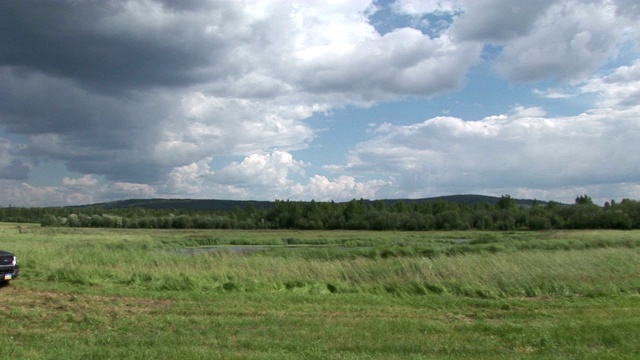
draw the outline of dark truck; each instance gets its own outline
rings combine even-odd
[[[19,276],[20,272],[19,264],[15,255],[9,252],[0,250],[0,284],[5,284]]]

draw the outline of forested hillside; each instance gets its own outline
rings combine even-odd
[[[133,199],[102,203],[74,206],[69,206],[66,208],[83,209],[91,208],[108,209],[143,208],[143,209],[188,210],[229,211],[250,206],[259,209],[270,210],[277,202],[269,201],[237,200],[201,199],[157,199]],[[391,206],[398,202],[403,202],[406,204],[443,201],[449,203],[473,205],[480,203],[496,204],[501,197],[467,194],[461,195],[453,195],[415,199],[386,199],[375,201],[363,199],[361,201],[368,205],[372,205],[376,202],[382,202],[387,206]],[[532,205],[535,200],[519,199],[513,199],[517,205],[522,205],[527,206]],[[537,202],[543,204],[547,202]]]
[[[492,201],[454,202],[440,199],[431,201],[403,200],[372,201],[355,199],[345,203],[319,202],[276,201],[271,203],[247,202],[230,210],[206,210],[196,207],[169,208],[159,206],[154,208],[137,206],[132,202],[122,202],[123,206],[103,206],[40,208],[23,208],[9,207],[0,209],[0,220],[8,222],[37,222],[45,226],[176,229],[246,229],[357,230],[528,230],[561,229],[640,229],[640,202],[628,199],[617,202],[613,200],[601,206],[596,205],[587,195],[577,197],[574,204],[567,205],[554,202],[542,203],[536,201],[520,202],[506,195]]]

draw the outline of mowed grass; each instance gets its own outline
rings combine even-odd
[[[458,358],[479,359],[520,358],[631,359],[640,358],[640,232],[593,231],[589,232],[520,232],[504,233],[454,232],[414,233],[410,232],[170,231],[45,228],[23,225],[20,233],[14,224],[0,224],[0,248],[19,254],[23,277],[0,289],[0,345],[6,358],[22,359],[387,359]],[[259,245],[261,250],[229,249],[228,245]],[[221,245],[217,251],[200,251],[200,246]]]

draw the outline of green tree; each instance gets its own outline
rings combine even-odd
[[[502,195],[498,201],[497,200],[496,206],[498,209],[505,210],[512,210],[516,208],[517,207],[516,200],[512,199],[510,195]]]
[[[575,202],[576,205],[594,205],[594,204],[591,198],[585,194],[586,195],[583,195],[576,197]]]

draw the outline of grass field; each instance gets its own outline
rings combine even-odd
[[[4,358],[27,359],[428,359],[432,358],[501,359],[527,358],[640,359],[640,231],[531,232],[425,232],[175,231],[44,228],[34,225],[0,224],[0,248],[18,254],[23,276],[0,290],[0,344]]]

